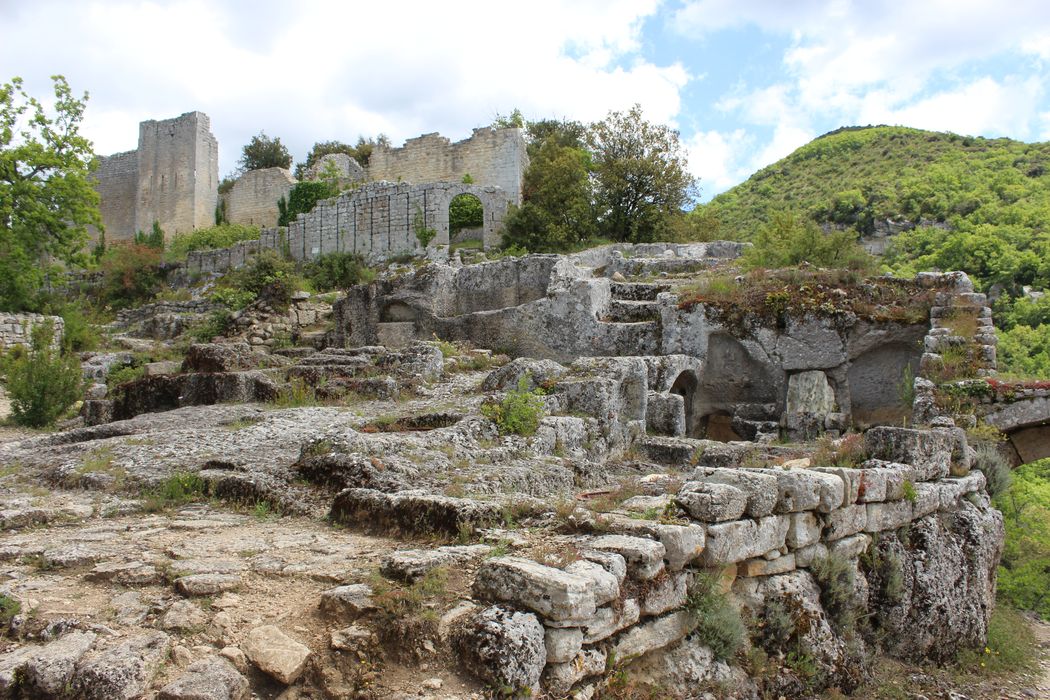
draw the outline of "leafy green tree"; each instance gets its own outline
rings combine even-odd
[[[54,341],[54,328],[49,320],[35,325],[32,329],[30,346],[27,351],[16,352],[6,359],[7,390],[12,399],[12,414],[18,424],[33,427],[43,427],[51,425],[79,398],[82,381],[82,373],[78,358],[74,355],[62,356]]]
[[[295,173],[296,178],[302,180],[305,176],[306,170],[313,166],[325,155],[340,153],[347,154],[355,160],[363,167],[368,167],[370,156],[376,146],[390,147],[390,139],[384,134],[379,134],[376,138],[359,136],[355,146],[336,140],[317,142],[312,147],[305,160],[297,165]]]
[[[91,175],[96,165],[91,142],[79,133],[88,94],[75,98],[64,76],[52,76],[55,98],[52,114],[48,113],[38,99],[28,96],[19,77],[0,86],[0,308],[11,311],[30,308],[56,262],[68,265],[86,263],[83,248],[88,239],[88,226],[103,227],[98,207],[99,197],[93,186]]]
[[[267,168],[278,167],[288,169],[292,163],[292,158],[288,150],[281,142],[279,137],[271,138],[262,131],[254,137],[243,147],[241,159],[237,162],[242,172]]]
[[[548,136],[533,157],[524,179],[522,207],[513,210],[504,221],[503,243],[505,247],[520,246],[534,252],[555,252],[567,250],[595,236],[599,227],[592,202],[592,191],[589,171],[590,155],[582,149],[564,145],[557,136]]]
[[[301,181],[292,187],[287,200],[283,197],[278,201],[279,217],[278,226],[287,226],[301,213],[306,213],[312,210],[320,200],[339,195],[339,190],[331,182],[319,181]]]
[[[596,201],[602,234],[612,239],[639,242],[657,240],[667,235],[673,221],[696,192],[696,180],[688,173],[686,157],[677,132],[663,125],[652,124],[644,119],[640,105],[636,105],[627,112],[612,112],[602,121],[592,124],[588,132],[588,144],[593,156]]]
[[[865,270],[873,268],[873,259],[858,245],[856,232],[851,230],[833,230],[825,233],[811,220],[792,213],[777,213],[771,222],[759,230],[752,247],[745,251],[743,262],[747,268],[780,268],[793,266],[806,262],[820,267]]]
[[[525,128],[525,120],[523,114],[520,109],[516,108],[508,115],[502,115],[497,113],[493,120],[492,125],[493,128]]]

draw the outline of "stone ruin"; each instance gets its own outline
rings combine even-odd
[[[288,237],[309,244],[313,228],[324,229],[322,239],[338,240],[337,249],[361,251],[377,260],[396,242],[398,254],[415,248],[413,230],[417,209],[423,214],[422,226],[438,230],[437,244],[448,242],[448,199],[451,185],[464,185],[454,193],[477,195],[485,210],[484,246],[496,245],[503,214],[509,203],[520,203],[523,174],[529,162],[521,129],[478,128],[467,139],[454,143],[435,133],[409,140],[401,147],[375,145],[366,168],[344,154],[328,155],[307,172],[308,179],[320,178],[329,162],[334,166],[341,184],[355,188],[333,206],[334,223],[308,218],[302,224],[294,223]],[[219,200],[217,146],[207,114],[191,112],[169,120],[141,122],[138,149],[101,158],[96,177],[103,223],[111,241],[131,239],[137,231],[149,231],[156,221],[168,236],[213,225]],[[288,195],[297,181],[287,169],[269,168],[242,173],[223,199],[227,221],[272,229],[278,223],[278,201]],[[305,250],[327,250],[320,238]],[[203,261],[202,268],[209,271],[215,265]],[[410,192],[396,185],[413,184]],[[468,175],[473,186],[462,184]]]
[[[657,684],[668,697],[806,697],[828,686],[849,693],[868,676],[871,650],[907,660],[941,662],[985,642],[1004,530],[962,430],[930,390],[946,349],[964,342],[985,374],[996,367],[988,304],[963,274],[925,275],[901,283],[929,312],[899,318],[834,310],[734,320],[710,302],[689,303],[688,279],[732,264],[741,243],[611,245],[572,256],[538,255],[467,265],[456,256],[417,267],[400,265],[333,302],[298,298],[288,311],[248,308],[224,342],[192,345],[182,361],[146,365],[144,377],[119,386],[95,385],[79,427],[0,444],[0,464],[18,468],[4,483],[0,556],[9,577],[1,590],[35,612],[11,618],[21,642],[0,655],[0,687],[32,697],[58,697],[58,687],[79,697],[240,698],[295,692],[300,697],[596,697],[619,677]],[[121,315],[118,337],[130,347],[180,333],[180,318],[208,312],[196,302],[168,302]],[[532,391],[544,410],[533,435],[501,433],[492,408],[521,390]],[[712,595],[745,624],[745,648],[765,649],[773,669],[759,674],[739,655],[719,651],[727,619],[710,617]],[[191,473],[212,500],[155,509],[152,488]],[[102,352],[85,358],[85,374],[97,380],[125,357]],[[975,317],[973,337],[959,339],[948,320],[953,312]],[[805,657],[806,674],[784,659],[789,647]],[[914,375],[914,401],[905,401],[896,388]],[[266,328],[287,328],[293,343],[276,343]],[[23,484],[47,484],[51,495],[36,500]],[[313,400],[304,406],[290,400],[308,389]],[[774,633],[762,621],[787,619]]]
[[[168,236],[213,225],[218,197],[218,144],[210,129],[210,119],[205,113],[193,111],[172,119],[143,121],[140,125],[137,150],[101,157],[95,176],[100,197],[100,211],[105,229],[111,241],[132,239],[137,231],[149,232],[156,221]]]

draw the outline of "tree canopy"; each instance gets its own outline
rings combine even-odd
[[[77,264],[85,262],[83,247],[89,237],[88,226],[100,228],[99,197],[93,186],[92,173],[96,164],[91,142],[79,133],[88,94],[75,98],[64,76],[52,76],[55,98],[53,110],[45,110],[40,101],[24,92],[22,80],[17,77],[0,87],[0,308],[11,311],[31,309],[54,263]]]
[[[239,167],[242,172],[267,168],[278,167],[288,169],[292,163],[292,158],[288,150],[281,142],[279,137],[270,138],[262,130],[258,135],[254,136],[243,148],[241,157],[238,163]]]
[[[634,242],[651,241],[668,237],[672,220],[690,200],[696,191],[696,181],[687,169],[687,159],[676,130],[644,120],[640,105],[635,104],[628,112],[612,112],[603,120],[591,125],[587,138],[594,162],[595,196],[602,233],[609,238]]]
[[[504,243],[536,251],[557,252],[576,248],[599,235],[618,241],[645,241],[680,238],[684,219],[682,209],[695,193],[695,181],[685,168],[687,162],[676,131],[646,122],[638,105],[625,113],[611,112],[605,120],[587,126],[575,121],[549,119],[526,122],[530,163],[523,180],[523,203],[505,219]]]
[[[304,161],[297,164],[295,174],[297,179],[303,179],[307,169],[311,167],[324,156],[329,154],[342,153],[349,155],[363,167],[367,167],[372,152],[376,146],[390,147],[390,139],[384,134],[380,134],[376,137],[366,138],[360,135],[355,145],[351,145],[337,140],[318,142],[314,144]]]

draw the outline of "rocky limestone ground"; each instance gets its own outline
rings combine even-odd
[[[445,372],[383,398],[352,397],[331,405],[284,407],[261,403],[190,406],[54,433],[8,431],[0,444],[0,592],[19,607],[7,607],[8,629],[0,648],[0,697],[155,698],[482,698],[501,692],[466,673],[458,660],[487,650],[456,646],[463,618],[478,590],[474,573],[493,557],[510,554],[558,567],[595,570],[573,558],[558,522],[578,517],[574,507],[612,497],[624,478],[644,487],[631,497],[642,511],[667,503],[667,490],[681,486],[682,475],[634,456],[602,464],[583,417],[557,418],[557,429],[530,439],[499,435],[477,412],[485,394],[497,384],[486,371]],[[1042,673],[986,679],[881,659],[854,696],[876,698],[1036,698],[1046,696],[1045,658]],[[464,528],[457,518],[447,524],[436,510],[414,511],[426,500],[374,502],[361,518],[348,505],[335,522],[328,520],[335,494],[346,486],[449,497],[480,496],[484,519],[500,527]],[[599,697],[642,697],[611,687],[594,690]],[[692,697],[723,697],[719,686],[698,687]],[[499,619],[493,630],[513,629],[514,620]],[[792,448],[769,446],[769,452],[791,457]],[[683,662],[710,666],[710,658]]]

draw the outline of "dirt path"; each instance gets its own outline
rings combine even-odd
[[[1033,621],[1029,623],[1043,653],[1040,660],[1040,670],[1034,690],[1037,694],[1033,697],[1044,698],[1050,698],[1050,623]]]

